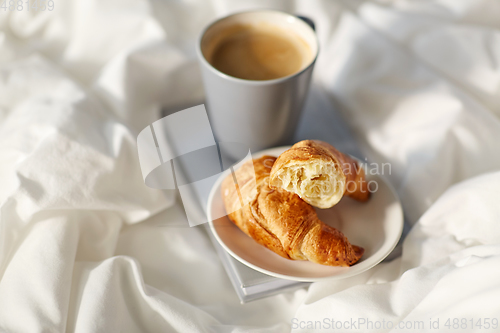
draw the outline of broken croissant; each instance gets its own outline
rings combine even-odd
[[[318,217],[314,209],[295,194],[281,189],[271,189],[268,184],[269,175],[276,158],[269,156],[265,156],[245,163],[233,174],[225,178],[222,184],[221,189],[223,200],[230,219],[234,223],[245,233],[259,243],[283,257],[288,259],[307,260],[317,263],[332,266],[350,266],[357,262],[362,256],[364,249],[350,244],[346,237],[338,230],[323,223]],[[246,203],[240,208],[240,200]],[[235,178],[238,184],[233,183]]]
[[[297,143],[279,156],[271,171],[270,184],[271,188],[280,188],[298,194],[304,201],[318,208],[330,208],[339,202],[344,194],[360,201],[365,201],[369,199],[370,195],[363,168],[351,157],[340,152],[325,142],[313,140],[305,140]]]

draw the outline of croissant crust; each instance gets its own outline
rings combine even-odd
[[[338,230],[320,221],[314,209],[297,195],[279,188],[269,188],[269,175],[276,158],[271,156],[265,156],[245,163],[233,174],[224,179],[221,189],[223,200],[230,220],[249,236],[262,245],[287,259],[306,260],[325,265],[336,266],[350,266],[357,262],[365,250],[359,246],[351,245],[345,236]],[[241,199],[245,203],[242,208],[238,209]],[[234,180],[238,180],[236,186]]]

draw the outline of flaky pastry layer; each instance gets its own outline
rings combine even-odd
[[[296,144],[279,156],[271,171],[270,178],[270,187],[275,188],[280,188],[295,193],[308,203],[319,208],[330,208],[339,202],[345,194],[361,201],[367,201],[370,195],[366,181],[363,168],[358,165],[357,161],[347,155],[341,153],[332,146],[322,141],[305,140]]]

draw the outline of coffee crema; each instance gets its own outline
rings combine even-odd
[[[223,38],[216,44],[208,59],[209,63],[218,70],[228,75],[238,78],[250,80],[272,80],[293,74],[301,70],[311,61],[312,53],[307,43],[297,34],[285,30],[279,27],[266,24],[250,25],[238,24],[227,28]]]

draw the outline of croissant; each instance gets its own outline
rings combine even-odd
[[[226,210],[231,221],[245,233],[256,241],[284,258],[296,260],[305,260],[329,266],[350,266],[357,262],[365,250],[359,246],[351,245],[345,236],[338,230],[323,223],[318,217],[314,209],[297,195],[279,188],[271,189],[268,182],[271,169],[277,158],[270,156],[265,156],[261,158],[246,162],[233,174],[224,179],[221,188],[222,195]],[[245,204],[240,206],[242,200]]]
[[[299,195],[304,201],[318,208],[330,208],[339,202],[344,194],[362,202],[368,200],[370,196],[368,185],[365,179],[364,169],[351,157],[340,152],[325,142],[313,140],[305,140],[297,143],[279,156],[271,171],[270,180],[270,188],[281,188]]]

